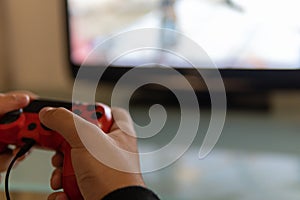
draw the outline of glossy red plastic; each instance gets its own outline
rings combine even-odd
[[[65,107],[70,110],[98,126],[106,133],[110,130],[112,123],[112,116],[110,107],[100,103],[97,103],[93,105],[82,103],[75,103],[75,104],[64,102],[44,100],[35,100],[26,108],[24,108],[20,115],[15,121],[3,124],[0,124],[0,152],[5,150],[9,144],[19,146],[23,145],[22,138],[33,138],[36,142],[36,147],[44,149],[59,151],[64,154],[63,173],[63,188],[70,200],[79,200],[83,199],[78,187],[71,160],[71,147],[60,134],[47,128],[40,123],[38,113],[40,109],[46,106],[61,107]]]

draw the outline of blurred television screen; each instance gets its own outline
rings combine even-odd
[[[91,51],[109,38],[119,33],[142,28],[156,28],[157,32],[146,39],[157,45],[177,50],[185,47],[179,38],[164,34],[164,28],[183,34],[199,45],[203,49],[218,68],[227,69],[300,69],[300,2],[296,0],[279,0],[275,1],[269,0],[121,0],[67,0],[68,5],[70,48],[70,54],[72,62],[77,65],[82,64]],[[118,66],[135,66],[147,60],[155,63],[159,61],[154,51],[142,51],[125,56],[114,64]],[[112,52],[128,42],[123,40],[107,43],[96,51],[97,59],[91,59],[88,64],[100,66],[105,58]],[[204,67],[202,57],[191,50],[189,53],[198,67]],[[191,67],[182,62],[169,58],[172,66],[180,68],[186,68]]]

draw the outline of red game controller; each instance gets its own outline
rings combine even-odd
[[[73,103],[48,100],[33,100],[27,107],[14,111],[8,113],[0,118],[0,152],[6,150],[8,144],[19,146],[24,144],[24,139],[29,138],[35,140],[36,146],[40,148],[54,150],[62,152],[64,154],[63,173],[63,187],[64,191],[71,200],[78,200],[83,199],[78,187],[71,160],[71,147],[60,134],[46,127],[40,123],[38,114],[41,109],[48,106],[53,107],[63,107],[68,109],[89,121],[99,126],[106,134],[110,130],[112,123],[112,116],[110,107],[100,103],[93,104],[79,103]]]

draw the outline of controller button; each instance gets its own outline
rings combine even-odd
[[[81,115],[83,113],[79,110],[77,109],[72,112],[78,115]]]
[[[101,112],[95,112],[97,113],[92,113],[91,118],[94,119],[100,119],[103,115],[103,113]]]
[[[6,113],[2,118],[1,116],[0,123],[1,124],[8,124],[13,122],[17,120],[18,120],[18,119],[23,111],[24,110],[21,109],[13,111]]]
[[[51,129],[50,129],[41,123],[41,127],[45,130],[47,131],[51,131]]]
[[[95,105],[88,105],[87,108],[88,111],[94,111],[96,109]]]
[[[97,119],[100,119],[103,115],[103,113],[101,112],[96,112]]]
[[[35,129],[36,129],[37,125],[36,123],[30,123],[27,128],[28,128],[29,131],[31,131]]]

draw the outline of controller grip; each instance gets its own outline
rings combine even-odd
[[[77,181],[75,175],[71,175],[67,176],[63,176],[63,187],[64,191],[67,195],[70,200],[82,200],[84,199],[81,194],[77,184]]]
[[[76,178],[72,164],[71,155],[71,148],[68,143],[67,145],[66,142],[63,148],[65,150],[63,151],[64,155],[63,170],[63,181],[62,179],[63,185],[63,189],[64,191],[67,195],[70,200],[81,200],[85,199],[83,198],[78,186]]]
[[[1,143],[0,144],[0,153],[1,153],[7,150],[7,144]]]

